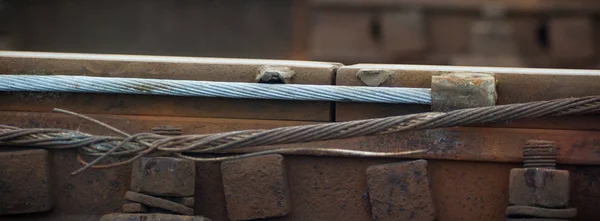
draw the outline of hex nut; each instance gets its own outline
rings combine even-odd
[[[569,172],[565,170],[560,170],[544,168],[527,168],[523,169],[513,169],[510,171],[509,192],[509,203],[512,205],[516,205],[535,206],[547,208],[564,208],[569,206],[570,195]]]

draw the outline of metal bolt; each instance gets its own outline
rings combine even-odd
[[[569,171],[555,169],[557,153],[555,142],[542,140],[527,140],[523,149],[524,163],[524,168],[515,168],[510,171],[509,180],[509,202],[510,206],[506,209],[507,220],[520,220],[525,217],[529,220],[569,220],[577,215],[577,209],[573,208],[569,208],[570,196],[570,175]]]
[[[527,140],[523,150],[524,164],[523,168],[555,168],[556,164],[556,159],[557,155],[556,146],[555,142],[551,141],[539,140]]]
[[[170,136],[177,136],[182,135],[182,130],[181,128],[177,126],[167,125],[160,125],[162,126],[157,126],[152,128],[152,132],[159,135]]]
[[[292,70],[288,67],[281,67],[265,66],[260,69],[256,79],[258,83],[279,84],[286,84],[291,83],[291,81],[294,75],[295,75],[295,71]]]
[[[388,80],[392,74],[392,73],[393,72],[380,69],[362,69],[357,72],[356,77],[362,81],[365,85],[372,86],[379,86]]]

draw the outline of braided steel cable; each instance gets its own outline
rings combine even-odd
[[[231,149],[259,146],[320,141],[383,134],[466,125],[506,121],[547,116],[557,116],[600,113],[600,96],[573,98],[476,108],[464,109],[447,112],[433,112],[364,120],[286,127],[262,130],[246,130],[211,134],[167,136],[145,133],[130,135],[93,119],[67,111],[58,111],[92,121],[123,135],[121,136],[96,136],[74,131],[59,129],[25,129],[0,125],[0,145],[54,148],[78,148],[81,154],[101,156],[89,164],[80,158],[80,162],[86,165],[81,171],[86,168],[106,168],[130,163],[142,156],[154,152],[165,154],[173,154],[179,157],[199,161],[218,161],[274,153],[309,153],[316,154],[333,153],[354,156],[400,156],[408,154],[421,153],[426,150],[404,152],[382,153],[363,151],[353,151],[341,149],[305,148],[280,148],[234,156],[218,157],[195,157],[184,155],[184,153],[210,154],[219,153],[231,153]],[[136,154],[133,158],[113,164],[101,165],[94,165],[106,156]]]
[[[0,91],[62,92],[107,93],[138,94],[184,96],[218,97],[229,98],[260,99],[295,100],[320,101],[355,102],[425,104],[431,104],[431,90],[427,88],[381,87],[351,86],[313,85],[289,84],[267,84],[253,83],[180,80],[133,78],[122,78],[54,75],[50,76],[28,75],[0,75]]]
[[[154,144],[157,150],[168,152],[193,152],[202,153],[227,150],[237,148],[270,145],[319,141],[392,133],[407,131],[439,128],[513,120],[546,116],[562,116],[567,115],[596,113],[600,112],[600,96],[595,97],[575,98],[536,102],[457,110],[445,113],[434,112],[365,120],[286,127],[264,130],[255,130],[231,132],[205,136],[185,135],[166,138]]]

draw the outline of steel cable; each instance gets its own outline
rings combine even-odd
[[[308,153],[319,154],[332,153],[353,156],[402,156],[408,154],[422,153],[427,150],[386,153],[381,153],[365,151],[352,151],[343,149],[315,148],[289,148],[267,149],[263,151],[231,156],[217,157],[195,157],[184,155],[191,153],[201,154],[230,153],[233,149],[259,146],[320,141],[383,134],[475,124],[508,121],[526,118],[533,118],[545,116],[558,116],[596,113],[600,113],[600,96],[573,98],[476,108],[464,109],[447,112],[433,112],[364,120],[296,126],[259,130],[248,130],[209,134],[170,136],[166,136],[149,133],[143,133],[131,135],[89,117],[62,110],[56,111],[85,119],[96,123],[120,134],[120,136],[96,136],[76,131],[61,129],[24,129],[0,124],[0,145],[31,147],[42,147],[56,149],[77,148],[82,155],[101,156],[90,163],[78,159],[86,166],[77,172],[89,167],[104,168],[126,164],[152,152],[156,152],[160,154],[174,154],[179,157],[199,161],[216,161],[241,158],[273,153]],[[101,160],[109,156],[135,154],[133,158],[113,164],[95,165]]]
[[[431,104],[431,90],[426,88],[380,87],[354,86],[314,85],[290,84],[268,84],[233,82],[220,82],[164,79],[125,78],[53,75],[49,76],[31,75],[0,75],[0,91],[60,92],[103,93],[136,94],[183,96],[217,97],[230,98],[259,99],[296,100],[319,101],[354,102],[391,103],[426,104]]]

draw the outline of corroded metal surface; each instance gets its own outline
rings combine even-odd
[[[365,170],[368,166],[396,162],[400,160],[388,159],[361,159],[326,157],[286,156],[287,165],[292,165],[287,169],[294,208],[292,213],[285,217],[271,220],[333,220],[337,219],[362,221],[371,220],[367,191]],[[432,180],[436,201],[436,207],[440,208],[439,215],[441,221],[462,220],[501,220],[504,215],[504,209],[508,203],[506,194],[508,190],[507,182],[509,169],[520,165],[514,164],[504,164],[432,160],[430,164]],[[64,182],[74,183],[71,189],[56,189],[64,194],[68,193],[71,200],[59,200],[56,209],[42,216],[26,216],[32,220],[97,220],[104,213],[120,210],[122,200],[114,201],[112,196],[122,197],[128,188],[128,173],[118,177],[106,175],[111,171],[129,170],[127,166],[108,170],[91,170],[74,177],[67,174],[80,166],[72,160],[75,156],[74,152],[62,152],[61,165],[73,162],[69,167],[53,171],[53,177],[64,172],[65,176],[59,178]],[[196,175],[197,179],[195,212],[215,220],[227,220],[219,163],[197,163],[198,170],[203,172]],[[573,206],[581,210],[581,217],[595,217],[600,215],[596,208],[598,190],[578,186],[572,188],[574,194],[585,198],[573,198]],[[584,167],[581,171],[574,169],[575,173],[580,172],[580,181],[585,186],[592,184],[596,178],[590,173],[597,170]],[[98,179],[93,185],[95,191],[81,195],[81,188],[86,190],[90,183],[78,181],[83,176]],[[110,182],[114,184],[124,182],[122,190],[105,196],[111,189]],[[464,188],[447,188],[450,186],[460,186]],[[5,220],[23,220],[17,217]],[[91,206],[96,208],[86,208]]]
[[[431,95],[432,99],[431,107],[433,111],[445,112],[458,109],[492,106],[496,104],[496,81],[493,75],[482,73],[450,73],[432,77],[431,87],[432,91]]]
[[[573,220],[590,220],[600,216],[598,208],[600,173],[600,150],[599,131],[600,120],[597,116],[552,118],[467,127],[436,129],[332,141],[289,145],[297,147],[342,148],[383,152],[428,149],[427,153],[409,158],[427,158],[433,199],[438,221],[469,220],[503,220],[509,203],[509,186],[510,170],[523,161],[522,147],[527,139],[555,140],[560,148],[556,151],[558,170],[568,171],[573,181],[566,191],[571,194],[570,206],[578,209],[579,217]],[[5,104],[0,112],[0,122],[21,127],[42,127],[74,129],[94,134],[107,135],[112,133],[94,124],[63,115],[44,113],[57,105],[85,113],[97,113],[91,116],[130,133],[147,132],[155,126],[172,125],[187,133],[211,133],[247,129],[261,129],[317,123],[308,121],[329,121],[333,110],[328,103],[214,100],[195,100],[164,97],[136,96],[93,95],[51,94],[38,95],[40,94],[22,94],[0,94]],[[282,172],[287,173],[289,214],[264,220],[337,220],[364,221],[372,219],[374,210],[369,194],[367,168],[376,165],[405,162],[411,159],[375,158],[343,158],[334,156],[286,155]],[[358,70],[376,68],[392,73],[380,86],[430,87],[432,74],[458,71],[493,72],[498,80],[498,103],[504,104],[557,98],[600,94],[597,86],[600,82],[597,71],[453,68],[448,67],[424,66],[359,65],[344,67],[338,73],[337,83],[344,85],[360,85],[365,84],[355,76]],[[55,198],[53,210],[43,213],[2,216],[1,220],[97,220],[104,214],[122,211],[124,197],[131,184],[131,165],[103,170],[89,170],[72,177],[69,173],[79,168],[74,150],[49,152],[49,176],[53,178],[52,193],[62,197]],[[159,61],[149,57],[139,60],[135,56],[127,61],[97,60],[84,58],[74,60],[53,58],[39,59],[34,58],[0,59],[0,72],[19,70],[42,70],[51,72],[72,71],[76,74],[168,78],[176,79],[197,77],[202,79],[242,82],[254,82],[259,66],[236,64],[200,65],[201,61],[179,58],[167,61]],[[224,181],[221,163],[195,163],[196,171],[193,198],[164,198],[159,202],[180,205],[214,220],[228,220],[231,215],[227,208]],[[344,120],[414,112],[429,111],[429,106],[405,105],[375,105],[337,104],[337,120]],[[328,66],[291,68],[299,74],[308,77],[304,83],[331,84],[335,65]],[[205,117],[216,117],[291,120],[295,121],[215,119]],[[214,70],[210,67],[229,71],[220,75],[208,73]],[[243,152],[266,149],[270,147],[237,150]],[[149,207],[149,212],[166,212]],[[254,164],[260,168],[264,162],[260,161]],[[27,110],[32,112],[10,112],[15,110]],[[235,72],[246,73],[241,75],[229,75]]]
[[[600,163],[597,153],[600,149],[600,142],[596,138],[600,132],[592,131],[560,130],[492,128],[465,127],[436,129],[400,133],[303,144],[294,144],[290,146],[303,147],[342,147],[352,150],[363,150],[384,152],[409,150],[426,149],[431,150],[423,155],[408,156],[414,158],[443,159],[477,161],[506,162],[523,162],[522,148],[525,141],[531,139],[556,140],[557,145],[561,147],[557,153],[557,163],[570,164],[589,164],[596,165]],[[199,134],[248,129],[264,129],[285,126],[308,124],[310,122],[286,121],[225,120],[218,119],[136,116],[90,115],[104,122],[132,133],[145,132],[154,125],[160,125],[169,124],[179,126],[188,134],[195,133]],[[70,117],[56,114],[27,112],[0,112],[0,120],[10,125],[18,125],[22,127],[51,127],[79,129],[88,132],[98,131],[98,135],[108,133],[96,125]],[[257,147],[249,149],[239,150],[242,152],[263,149],[268,147]]]
[[[525,102],[556,99],[560,98],[588,96],[599,94],[600,89],[592,86],[600,82],[600,71],[594,70],[541,69],[476,67],[448,66],[405,65],[357,64],[358,65],[343,66],[337,71],[336,84],[343,85],[357,86],[363,84],[355,76],[359,70],[367,68],[381,69],[393,72],[389,80],[380,86],[397,87],[411,87],[426,88],[431,86],[431,76],[435,74],[459,72],[493,73],[498,82],[498,104],[524,103]],[[572,85],[578,85],[578,87],[572,87]],[[521,89],[526,88],[526,91]]]
[[[569,171],[541,168],[527,168],[525,169],[515,169],[511,170],[509,192],[509,201],[511,205],[516,205],[535,206],[547,208],[563,208],[569,206],[570,196],[569,175]]]
[[[101,94],[44,93],[10,93],[0,92],[0,96],[5,103],[0,109],[14,111],[34,111],[45,112],[50,111],[55,107],[66,109],[83,113],[145,115],[224,118],[251,119],[324,121],[330,121],[330,102],[315,102],[310,104],[299,101],[279,101],[275,103],[268,100],[247,100],[241,99],[207,98],[171,97],[163,96],[127,95]]]
[[[373,215],[373,220],[384,221],[406,221],[411,220],[428,221],[432,221],[436,219],[435,201],[431,186],[431,180],[427,160],[417,160],[408,162],[388,164],[370,166],[366,171],[368,190],[371,206],[371,211]]]
[[[568,208],[570,205],[570,172],[566,170],[561,170],[555,169],[556,157],[556,145],[553,141],[539,140],[528,140],[525,144],[523,149],[524,163],[524,168],[515,168],[510,171],[509,186],[509,202],[511,206],[507,207],[506,215],[509,219],[522,218],[532,218],[536,219],[551,218],[574,218],[577,214],[577,208]]]
[[[304,146],[337,147],[378,151],[401,150],[405,148],[432,148],[436,150],[425,158],[451,159],[459,161],[429,160],[433,187],[440,220],[500,220],[504,215],[507,203],[509,170],[518,164],[470,162],[461,161],[483,161],[518,162],[522,160],[522,146],[527,139],[554,139],[560,147],[558,163],[587,164],[599,163],[595,151],[600,148],[594,140],[598,132],[583,131],[476,128],[456,128],[408,133],[299,145]],[[284,217],[272,220],[371,220],[370,205],[367,195],[366,168],[372,165],[403,161],[399,159],[365,159],[300,156],[286,156],[287,172],[289,178],[293,212]],[[98,219],[103,213],[121,210],[122,201],[108,200],[117,197],[122,197],[129,188],[131,166],[102,170],[90,170],[73,177],[68,174],[81,166],[75,161],[75,153],[71,151],[59,151],[52,155],[52,176],[57,179],[56,193],[65,197],[57,199],[55,208],[51,213],[36,216],[28,215],[34,220],[73,220]],[[137,116],[92,115],[100,120],[130,132],[145,132],[154,125],[178,125],[187,133],[206,133],[254,128],[270,128],[279,126],[304,124],[308,122],[235,120]],[[219,163],[197,163],[196,183],[195,213],[217,220],[228,220]],[[572,205],[580,211],[580,220],[600,215],[595,206],[600,195],[595,186],[600,176],[594,167],[573,166]],[[0,120],[6,123],[23,126],[71,128],[93,133],[108,134],[104,129],[92,124],[57,114],[0,112]],[[91,184],[94,188],[94,193],[87,190]],[[455,189],[447,186],[461,186],[465,188]]]
[[[279,217],[287,215],[293,208],[290,197],[287,176],[285,171],[284,156],[277,154],[260,156],[244,159],[228,161],[221,163],[225,199],[227,203],[228,216],[230,220],[245,220],[258,219],[270,217]]]
[[[53,190],[48,153],[48,151],[39,149],[32,150],[8,151],[0,151],[0,215],[15,214],[23,214],[41,212],[47,211],[53,209]]]
[[[530,140],[525,143],[523,150],[524,163],[523,167],[528,168],[550,168],[554,169],[556,165],[556,146],[555,142],[551,141],[535,140]]]
[[[104,170],[91,170],[76,176],[69,175],[72,172],[82,166],[79,163],[72,160],[78,155],[73,151],[54,151],[50,153],[49,161],[51,166],[49,176],[52,177],[54,187],[51,190],[54,195],[54,206],[51,211],[43,213],[25,214],[7,217],[0,217],[3,220],[16,220],[65,221],[76,221],[85,220],[93,221],[98,220],[103,215],[107,213],[120,211],[123,203],[123,196],[129,188],[131,170],[130,166]]]
[[[597,211],[600,205],[600,201],[596,200],[600,197],[600,189],[596,186],[600,184],[600,167],[596,166],[579,166],[575,167],[568,167],[563,169],[568,169],[571,173],[571,189],[576,191],[571,191],[571,206],[578,209],[578,220],[586,220],[586,216],[590,219],[600,216],[600,213]]]
[[[187,197],[193,195],[195,188],[194,175],[196,172],[194,164],[192,161],[169,157],[144,157],[134,163],[132,175],[131,189],[136,192],[146,193],[157,196],[178,197]]]

